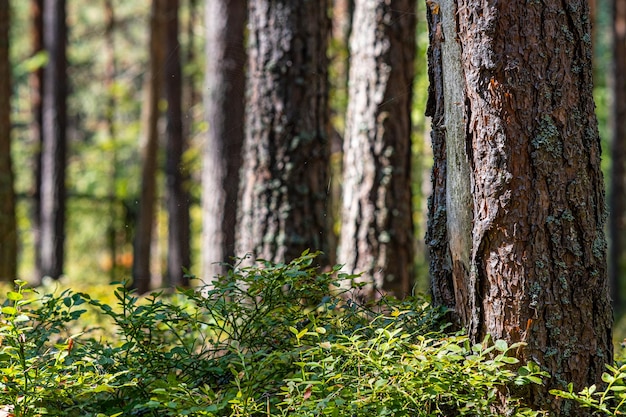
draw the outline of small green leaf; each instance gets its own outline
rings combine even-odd
[[[307,334],[307,329],[305,328],[301,330],[296,336],[297,339],[301,339],[303,336]]]
[[[515,364],[519,363],[519,361],[518,359],[514,357],[502,356],[500,359],[500,361],[508,364]]]
[[[611,382],[612,384],[615,380],[615,378],[611,375],[607,373],[603,373],[601,379],[602,377],[602,381],[603,381],[610,384]]]
[[[6,306],[1,308],[1,310],[4,315],[9,315],[13,316],[17,314],[17,310],[13,307],[10,306]]]
[[[7,298],[12,301],[19,301],[23,299],[23,295],[20,293],[11,291],[7,293]]]
[[[496,349],[497,350],[501,352],[504,352],[508,350],[508,345],[506,341],[501,339],[497,340],[494,345]]]
[[[527,376],[526,378],[530,381],[536,384],[541,385],[542,385],[543,382],[541,378],[534,376]]]

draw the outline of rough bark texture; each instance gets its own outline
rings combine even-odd
[[[606,244],[603,229],[606,215],[602,174],[600,168],[600,146],[592,94],[591,45],[588,3],[584,1],[505,2],[494,0],[446,0],[439,3],[430,2],[431,57],[432,75],[436,78],[450,70],[433,50],[458,41],[462,56],[462,77],[465,81],[465,95],[459,105],[465,106],[465,137],[463,147],[470,166],[472,201],[463,215],[472,220],[471,237],[463,248],[452,244],[455,219],[449,218],[453,211],[462,212],[461,207],[449,207],[461,201],[447,198],[447,222],[431,222],[430,236],[440,237],[446,233],[448,242],[433,254],[443,257],[434,261],[433,274],[442,265],[449,270],[452,259],[452,277],[434,275],[435,280],[446,279],[445,284],[434,286],[445,289],[454,284],[456,312],[474,340],[480,340],[487,334],[513,342],[524,341],[529,345],[520,351],[521,360],[536,362],[553,376],[545,385],[532,388],[528,398],[532,404],[549,408],[559,415],[585,415],[581,410],[571,410],[547,394],[549,389],[573,382],[576,389],[599,382],[605,363],[612,361],[611,327],[612,321],[606,274]],[[446,104],[445,88],[443,94],[433,94],[430,110],[444,108],[443,122],[439,127],[448,148],[455,142],[447,137],[447,109],[458,102]],[[458,269],[453,263],[465,253],[470,253],[469,271]],[[449,148],[446,153],[448,171],[455,161]],[[457,20],[450,31],[442,22],[450,18]],[[453,177],[448,173],[446,187],[450,189]],[[433,206],[431,215],[441,208]]]
[[[134,241],[133,268],[133,287],[140,293],[149,292],[151,283],[151,248],[155,215],[156,183],[158,140],[159,99],[161,95],[162,79],[159,75],[162,71],[164,57],[163,46],[164,8],[166,0],[153,0],[150,21],[150,68],[145,85],[145,103],[142,116],[144,128],[144,137],[142,141],[142,170],[138,218]]]
[[[431,177],[432,183],[432,193],[428,201],[428,226],[425,240],[429,250],[432,300],[434,304],[451,309],[455,309],[455,297],[447,227],[448,216],[446,199],[447,191],[447,154],[444,103],[444,87],[442,50],[443,46],[443,33],[441,8],[439,4],[431,3],[427,9],[427,18],[429,26],[429,43],[428,56],[429,90],[426,111],[426,116],[432,117],[431,144],[433,152],[433,165]],[[451,19],[451,15],[446,18]]]
[[[63,273],[65,232],[65,205],[66,149],[67,145],[66,130],[67,123],[66,106],[67,88],[66,65],[66,12],[64,0],[45,0],[43,9],[44,47],[48,54],[48,61],[44,71],[42,102],[42,136],[40,216],[40,239],[39,244],[40,266],[39,277],[48,276],[57,280]]]
[[[383,291],[402,297],[408,295],[412,289],[414,244],[411,202],[411,106],[415,51],[416,0],[356,0],[353,25],[354,25],[350,43],[351,57],[349,80],[349,101],[343,150],[344,154],[342,220],[337,263],[344,265],[343,270],[349,273],[364,273],[359,279],[367,284],[361,291],[360,297],[371,298]]]
[[[206,119],[208,123],[208,133],[203,152],[204,163],[202,180],[203,194],[203,243],[202,247],[203,265],[203,279],[210,280],[226,272],[225,264],[230,263],[235,255],[235,230],[242,146],[244,135],[245,69],[246,57],[244,41],[247,0],[214,0],[206,4],[205,15],[207,32],[206,51],[206,74],[205,97]]]
[[[326,0],[252,0],[250,4],[249,43],[249,96],[237,234],[236,251],[239,256],[247,253],[273,261],[285,261],[300,255],[304,249],[327,251],[327,230],[326,205],[328,185],[328,162],[329,156],[327,99],[328,91],[326,50],[329,28]]]
[[[168,245],[166,282],[171,286],[189,286],[189,281],[184,271],[190,268],[190,229],[189,196],[186,188],[188,184],[188,173],[183,164],[183,154],[186,148],[186,141],[183,133],[182,110],[182,79],[179,36],[179,0],[168,0],[165,5],[165,22],[166,50],[164,90],[167,103],[166,178],[166,193],[168,217]]]
[[[11,119],[10,115],[11,109],[10,101],[11,93],[11,84],[9,52],[9,39],[10,13],[8,0],[0,0],[0,281],[10,281],[17,278],[17,238],[15,204],[15,195],[13,185],[13,172],[11,160]]]
[[[612,80],[613,97],[612,110],[612,138],[611,155],[612,163],[610,177],[611,188],[609,206],[610,211],[609,230],[611,240],[609,262],[609,279],[614,308],[619,311],[623,307],[619,283],[626,273],[626,118],[626,80],[624,76],[626,72],[626,0],[613,0],[613,57]]]

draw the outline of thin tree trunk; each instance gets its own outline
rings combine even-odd
[[[198,15],[201,14],[198,10],[198,0],[189,0],[189,19],[187,29],[187,47],[185,61],[188,63],[194,63],[196,59],[196,35],[194,29],[197,23]],[[188,109],[193,109],[202,99],[201,95],[198,91],[198,87],[196,82],[196,77],[192,76],[186,76],[185,79],[187,82],[184,86],[184,100]],[[192,129],[190,127],[193,123],[184,123],[183,126],[186,131],[185,136],[190,137]]]
[[[31,99],[31,111],[33,115],[31,125],[32,141],[37,144],[33,162],[34,166],[32,220],[33,226],[34,255],[35,259],[34,284],[38,283],[42,275],[41,264],[41,208],[42,160],[43,138],[43,117],[42,100],[44,80],[44,67],[42,66],[31,73],[29,78]],[[43,0],[31,0],[30,5],[31,33],[32,55],[35,56],[44,52],[43,15]]]
[[[326,1],[274,0],[251,0],[250,5],[249,44],[249,95],[239,211],[236,244],[236,254],[241,255],[248,253],[272,261],[288,261],[298,256],[306,249],[328,251],[328,224],[327,215],[329,140],[327,62],[326,51],[330,26]],[[319,259],[322,264],[326,265],[327,259]]]
[[[0,0],[0,281],[10,281],[17,278],[17,235],[14,186],[14,178],[11,159],[11,105],[10,101],[11,95],[11,69],[9,55],[10,6],[8,0]]]
[[[379,0],[357,0],[354,15],[354,29],[350,44],[352,63],[350,67],[349,100],[344,147],[343,206],[338,261],[348,273],[363,273],[360,279],[368,284],[361,291],[361,296],[371,298],[381,291],[404,297],[410,293],[413,281],[414,244],[411,199],[411,112],[415,51],[416,1],[406,0],[383,1]]]
[[[185,272],[190,266],[190,231],[189,196],[186,190],[188,179],[188,174],[183,163],[183,156],[186,146],[186,141],[183,135],[182,110],[182,77],[180,56],[179,31],[179,0],[168,0],[166,4],[165,12],[166,20],[166,50],[164,90],[167,104],[166,181],[168,221],[168,243],[166,283],[171,286],[181,286],[186,287],[190,284]]]
[[[203,151],[203,238],[203,278],[208,281],[226,272],[225,264],[232,262],[231,258],[235,256],[235,231],[241,152],[244,134],[245,68],[246,58],[244,39],[246,16],[246,0],[214,0],[206,4],[205,14],[207,35],[206,48],[205,118],[208,123],[209,130]]]
[[[44,47],[48,54],[48,61],[44,71],[44,76],[42,100],[43,116],[42,132],[43,136],[41,167],[41,210],[40,217],[41,237],[39,250],[41,266],[40,277],[47,276],[57,280],[62,274],[64,262],[66,187],[65,189],[67,139],[66,134],[67,121],[66,110],[67,85],[66,70],[66,27],[65,0],[44,0]]]
[[[163,48],[164,8],[167,0],[153,0],[150,21],[150,70],[146,77],[145,90],[145,103],[142,116],[144,131],[144,135],[142,147],[142,163],[141,184],[137,225],[135,233],[133,263],[133,287],[140,293],[145,293],[149,291],[151,286],[151,248],[155,218],[156,191],[157,157],[159,137],[158,130],[159,108],[158,103],[161,95],[162,75],[164,56]]]
[[[105,29],[105,51],[106,55],[105,78],[105,82],[107,98],[107,103],[105,113],[105,117],[109,139],[112,143],[111,152],[109,190],[110,203],[109,204],[109,224],[107,232],[109,251],[111,259],[110,280],[112,282],[116,280],[117,268],[117,200],[116,196],[117,192],[117,162],[118,164],[116,139],[117,133],[115,123],[115,112],[116,104],[115,95],[113,91],[116,74],[116,67],[114,37],[115,23],[115,12],[112,0],[104,0]]]
[[[588,3],[579,1],[575,6],[556,0],[530,3],[472,0],[429,2],[431,89],[429,112],[433,117],[435,156],[444,160],[435,162],[435,197],[431,206],[430,244],[433,249],[433,279],[446,281],[433,284],[445,304],[449,302],[449,289],[453,289],[455,311],[475,342],[487,336],[512,342],[525,341],[528,345],[519,351],[520,360],[536,362],[553,376],[542,386],[532,386],[527,399],[534,407],[544,407],[559,415],[586,415],[583,409],[569,410],[547,392],[573,382],[575,391],[600,382],[605,363],[612,362],[611,310],[607,286],[604,197],[604,187],[600,162],[600,145],[592,93],[591,47]]]

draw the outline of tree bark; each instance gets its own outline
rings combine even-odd
[[[235,254],[235,229],[238,198],[239,172],[242,163],[241,156],[244,135],[245,69],[246,57],[244,39],[246,19],[246,0],[215,0],[206,4],[205,14],[206,26],[206,51],[205,118],[208,124],[208,135],[203,150],[203,237],[202,254],[203,278],[209,280],[226,273],[225,265],[231,262]]]
[[[156,193],[157,159],[159,136],[158,130],[159,108],[158,104],[161,96],[162,78],[158,75],[162,72],[164,57],[163,47],[164,9],[167,0],[153,0],[150,21],[150,70],[146,76],[145,91],[145,103],[142,116],[144,127],[144,135],[142,147],[142,162],[141,184],[137,225],[135,233],[133,263],[133,281],[132,286],[140,293],[145,293],[150,290],[151,282],[151,248],[155,215]]]
[[[117,191],[117,166],[118,162],[117,149],[117,132],[115,122],[116,102],[115,95],[113,90],[117,71],[116,67],[114,34],[116,22],[114,5],[112,0],[104,0],[105,48],[106,61],[105,62],[105,82],[107,98],[107,102],[105,112],[105,118],[107,133],[112,144],[111,150],[110,173],[108,192],[109,194],[109,224],[107,230],[107,241],[111,261],[110,274],[110,281],[115,282],[117,274],[117,201],[116,197]]]
[[[363,273],[359,280],[368,284],[360,290],[360,297],[371,298],[383,290],[402,298],[411,292],[413,281],[414,244],[411,199],[411,112],[415,51],[416,0],[357,0],[355,4],[354,27],[350,43],[351,57],[347,120],[344,141],[343,202],[338,261],[348,273]]]
[[[33,205],[31,213],[33,225],[33,234],[35,265],[34,278],[33,280],[36,285],[42,276],[41,267],[41,199],[43,132],[43,116],[42,101],[44,77],[44,67],[42,66],[31,73],[29,77],[31,98],[31,111],[33,115],[31,125],[32,141],[37,144],[33,162],[34,166],[33,191]],[[43,14],[43,0],[31,0],[30,7],[31,31],[32,56],[39,54],[44,53]]]
[[[44,40],[44,47],[48,55],[48,61],[44,69],[42,101],[42,146],[41,169],[40,245],[38,252],[40,256],[40,278],[46,276],[57,279],[62,275],[64,262],[66,187],[65,189],[67,140],[66,135],[67,120],[66,109],[67,86],[66,65],[66,44],[67,40],[65,0],[44,0],[43,16]]]
[[[11,68],[9,54],[10,6],[8,0],[0,0],[0,281],[10,281],[17,278],[17,236],[14,187],[14,178],[11,157],[11,105],[10,101],[11,95]]]
[[[620,286],[621,279],[626,273],[626,210],[626,81],[623,76],[626,72],[626,0],[613,0],[612,4],[613,28],[613,56],[612,79],[613,98],[612,107],[612,128],[610,188],[611,186],[609,205],[610,216],[609,221],[610,246],[609,263],[609,279],[614,309],[619,311],[623,308]]]
[[[328,234],[327,203],[329,143],[327,62],[326,51],[330,26],[327,10],[327,1],[275,0],[251,0],[250,5],[249,42],[249,98],[243,156],[243,164],[236,244],[236,254],[241,255],[248,253],[272,261],[287,261],[300,255],[305,249],[318,250],[328,253]],[[319,259],[322,264],[328,263],[325,259]]]
[[[544,386],[534,386],[529,395],[530,404],[552,410],[556,415],[585,415],[583,410],[571,410],[549,395],[547,390],[573,382],[576,390],[601,381],[604,364],[612,361],[611,323],[612,316],[607,287],[604,190],[600,161],[600,144],[592,94],[591,45],[588,3],[583,1],[501,2],[494,0],[429,1],[431,92],[428,111],[433,117],[433,132],[436,158],[434,177],[435,196],[431,203],[430,239],[434,285],[440,302],[449,303],[452,288],[455,311],[475,342],[487,335],[512,342],[525,341],[528,345],[518,353],[523,361],[534,361],[553,376]]]
[[[179,36],[179,0],[168,0],[165,6],[165,20],[166,52],[164,90],[167,103],[166,180],[166,190],[168,218],[168,242],[166,282],[171,286],[189,287],[189,280],[185,271],[190,268],[190,229],[189,196],[186,188],[188,184],[188,173],[184,165],[183,156],[186,146],[186,142],[183,131],[182,112],[182,79]]]

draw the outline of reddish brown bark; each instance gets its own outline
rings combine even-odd
[[[462,0],[447,9],[447,1],[429,3],[432,47],[445,52],[452,42],[459,43],[463,97],[450,104],[447,96],[433,97],[435,108],[442,97],[445,110],[442,119],[432,121],[446,138],[446,186],[448,190],[462,181],[469,180],[470,204],[458,205],[463,201],[450,193],[446,196],[447,230],[431,229],[430,236],[447,235],[456,312],[474,340],[480,340],[487,334],[513,342],[524,341],[529,345],[519,352],[522,360],[536,362],[553,376],[545,385],[532,387],[529,397],[530,404],[550,409],[558,415],[585,415],[581,410],[572,411],[549,395],[547,390],[573,382],[576,389],[599,382],[605,363],[612,361],[611,323],[612,315],[607,288],[604,188],[600,163],[600,144],[592,94],[591,46],[588,3],[584,1],[563,2],[555,0],[530,3]],[[451,109],[460,106],[464,132],[457,148],[450,149]],[[463,206],[471,222],[467,237],[451,233],[451,210],[463,215]],[[431,51],[431,64],[435,77],[450,70],[434,59],[435,53]],[[463,163],[469,167],[469,178],[455,175]],[[437,22],[452,19],[452,31]],[[438,265],[446,265],[447,260],[437,259]],[[446,256],[444,249],[435,256]]]
[[[15,195],[13,185],[14,178],[11,157],[11,105],[10,101],[11,95],[11,69],[9,57],[9,43],[10,9],[8,0],[0,0],[0,281],[10,281],[17,278],[17,236],[15,202]]]
[[[35,154],[33,158],[34,171],[33,188],[33,206],[32,210],[33,234],[35,261],[34,281],[37,282],[41,277],[41,256],[40,252],[41,244],[41,228],[40,224],[41,216],[41,151],[43,147],[43,135],[42,130],[43,120],[42,103],[43,85],[44,79],[42,66],[31,73],[29,77],[31,102],[32,121],[30,128],[33,142],[37,144]],[[43,31],[43,0],[31,0],[30,5],[31,33],[32,52],[33,56],[44,52]]]
[[[190,268],[190,231],[189,196],[187,190],[189,176],[183,161],[183,154],[186,148],[186,140],[184,136],[182,114],[182,75],[180,55],[179,32],[179,0],[168,0],[165,5],[165,53],[167,57],[164,68],[164,91],[167,102],[166,169],[166,203],[168,214],[168,241],[166,282],[171,286],[189,286],[189,280],[185,271]]]
[[[150,21],[150,71],[146,74],[145,91],[145,102],[142,116],[144,127],[144,136],[142,146],[142,168],[138,218],[135,232],[133,262],[133,281],[132,286],[140,293],[145,293],[149,291],[151,286],[151,249],[154,223],[155,219],[157,158],[158,146],[158,121],[160,113],[158,104],[162,89],[162,77],[158,77],[163,68],[164,54],[163,48],[164,40],[163,32],[164,24],[164,11],[166,0],[153,0]]]

